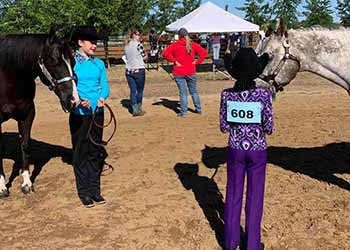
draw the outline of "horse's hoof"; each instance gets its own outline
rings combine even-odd
[[[21,191],[25,194],[27,194],[31,192],[31,187],[30,187],[27,185],[21,187]]]
[[[9,191],[5,189],[5,190],[0,191],[0,199],[5,198],[9,196]]]

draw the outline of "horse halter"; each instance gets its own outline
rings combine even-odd
[[[289,41],[288,39],[283,42],[283,46],[285,49],[285,53],[283,57],[272,74],[268,76],[265,76],[259,77],[263,80],[267,82],[271,85],[271,83],[276,90],[276,92],[281,91],[283,91],[283,86],[275,81],[276,76],[278,75],[282,68],[288,60],[291,60],[297,62],[298,66],[298,69],[300,69],[300,62],[297,58],[297,57],[291,54],[290,54],[289,50],[290,46]]]
[[[75,80],[77,79],[73,76],[73,72],[70,64],[64,56],[62,54],[62,58],[66,65],[69,71],[70,76],[67,76],[57,80],[58,79],[53,78],[49,71],[47,69],[43,61],[43,59],[40,55],[38,62],[38,64],[43,74],[48,80],[50,83],[50,85],[48,87],[50,91],[53,91],[59,85],[65,82],[72,81],[70,80]]]

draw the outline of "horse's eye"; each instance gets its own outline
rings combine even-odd
[[[59,65],[59,60],[55,57],[52,55],[48,55],[50,56],[46,56],[44,59],[44,61],[47,66],[51,65],[52,66],[57,66],[58,63]]]
[[[269,62],[270,61],[272,61],[274,57],[274,54],[270,52],[271,53],[268,53]]]
[[[59,63],[59,60],[56,58],[58,57],[50,56],[50,63],[55,64],[55,65]]]

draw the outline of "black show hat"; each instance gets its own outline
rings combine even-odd
[[[79,40],[86,40],[91,42],[95,42],[98,40],[98,36],[97,31],[94,27],[88,26],[78,26],[74,29],[71,40],[74,42],[76,42]]]
[[[228,72],[237,80],[253,80],[259,76],[262,72],[267,63],[268,59],[267,53],[260,57],[258,57],[253,48],[241,48],[234,57],[230,66],[230,68],[227,68]]]

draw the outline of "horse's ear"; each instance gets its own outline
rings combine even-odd
[[[57,38],[57,34],[56,34],[57,32],[55,27],[51,27],[49,33],[48,39],[47,42],[48,44],[52,44]]]
[[[275,33],[279,36],[284,36],[286,34],[287,30],[285,23],[283,19],[283,17],[282,19],[281,17],[277,19],[276,28]]]

